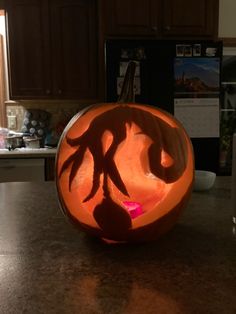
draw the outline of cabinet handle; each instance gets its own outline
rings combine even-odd
[[[171,29],[171,27],[169,26],[167,26],[163,28],[167,31],[170,31]]]
[[[50,89],[46,89],[46,93],[48,96],[51,92]]]

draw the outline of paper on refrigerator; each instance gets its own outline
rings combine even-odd
[[[220,131],[220,121],[219,102],[219,98],[176,98],[174,101],[174,114],[176,118],[180,121],[186,130],[189,136],[193,138],[213,138],[219,137]]]

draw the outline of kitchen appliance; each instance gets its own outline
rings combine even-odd
[[[106,61],[106,101],[111,102],[116,102],[120,92],[127,64],[131,60],[135,60],[137,65],[136,68],[135,86],[136,102],[149,104],[165,110],[175,115],[178,120],[183,124],[191,139],[194,148],[196,169],[202,170],[206,170],[218,173],[219,169],[220,107],[220,100],[221,90],[220,86],[222,53],[222,41],[181,41],[169,40],[165,41],[157,40],[145,40],[111,39],[106,41],[105,49]]]

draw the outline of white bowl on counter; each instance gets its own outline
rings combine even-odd
[[[205,191],[210,190],[213,186],[215,182],[216,177],[216,173],[210,171],[200,170],[195,170],[195,176],[193,188],[194,191]]]

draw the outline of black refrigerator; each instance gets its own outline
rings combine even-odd
[[[208,41],[142,40],[112,39],[106,41],[105,45],[106,67],[106,101],[111,102],[116,102],[120,92],[127,65],[130,60],[136,61],[135,86],[135,102],[156,106],[172,114],[183,124],[191,139],[193,146],[195,157],[195,168],[199,170],[207,170],[219,173],[220,113],[221,85],[222,41]]]

